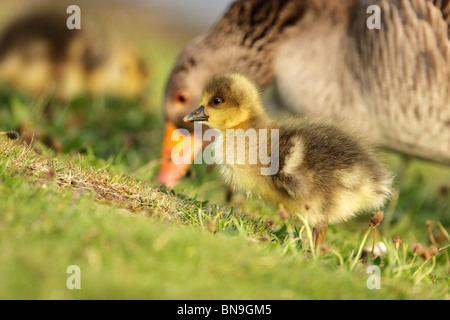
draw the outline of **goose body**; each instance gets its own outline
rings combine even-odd
[[[239,72],[251,78],[263,90],[272,87],[276,101],[272,109],[285,111],[313,118],[348,121],[364,132],[372,143],[406,154],[444,164],[450,165],[450,0],[408,0],[330,0],[242,0],[234,3],[214,27],[191,42],[180,55],[167,82],[164,107],[166,120],[175,127],[192,130],[192,126],[181,123],[183,114],[194,109],[200,101],[201,88],[211,76],[225,72]],[[380,29],[368,29],[366,20],[372,15],[366,11],[371,4],[380,7]],[[178,100],[180,92],[185,96],[182,102]],[[171,170],[167,164],[160,172]],[[165,174],[160,174],[163,184]]]
[[[266,114],[263,108],[256,88],[252,82],[239,74],[229,74],[214,77],[203,90],[201,111],[195,111],[186,117],[185,121],[201,121],[205,124],[222,132],[221,142],[225,154],[221,172],[226,182],[243,191],[255,193],[272,204],[286,208],[292,215],[299,214],[306,215],[311,226],[323,228],[330,224],[346,221],[362,211],[381,208],[392,193],[392,176],[374,155],[369,146],[356,134],[329,123],[297,118],[288,120],[273,119]],[[269,151],[271,160],[278,164],[273,171],[262,171],[269,166],[258,158],[261,148]],[[249,131],[262,132],[257,139],[239,140],[235,138],[237,129],[240,135],[246,135]],[[229,157],[232,152],[235,160],[238,155],[245,154],[245,161],[235,161]],[[273,129],[278,133],[275,137],[272,133]],[[228,149],[228,144],[233,145],[232,149]],[[259,159],[254,162],[249,159]]]
[[[395,1],[358,1],[353,10],[348,10],[346,18],[339,22],[330,22],[324,17],[314,22],[319,26],[310,31],[301,31],[308,28],[300,23],[298,34],[281,45],[275,63],[276,87],[284,105],[295,113],[332,119],[350,120],[365,131],[373,143],[407,154],[450,165],[450,42],[449,37],[450,1],[399,0]],[[366,27],[367,14],[362,15],[371,3],[381,8],[381,30],[371,30]]]

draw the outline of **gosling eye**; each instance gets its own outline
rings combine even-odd
[[[219,98],[215,98],[212,100],[212,104],[215,106],[217,106],[221,104],[222,102],[223,101]]]

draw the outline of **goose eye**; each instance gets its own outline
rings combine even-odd
[[[222,100],[218,98],[214,98],[216,99],[212,99],[214,100],[212,101],[215,106],[216,104],[216,106],[222,103]]]
[[[174,101],[176,104],[180,104],[182,105],[186,104],[189,100],[189,95],[187,91],[182,89],[177,91],[174,96]]]

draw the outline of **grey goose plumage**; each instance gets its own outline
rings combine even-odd
[[[345,20],[338,23],[328,22],[326,18],[317,18],[316,23],[321,27],[314,28],[309,35],[299,27],[297,35],[282,44],[278,52],[276,67],[276,85],[280,96],[291,110],[305,114],[351,121],[364,130],[374,143],[403,153],[450,165],[450,43],[449,39],[450,1],[402,0],[395,1],[377,0],[373,1],[357,1]],[[381,9],[381,30],[371,30],[366,27],[367,7],[376,3]]]

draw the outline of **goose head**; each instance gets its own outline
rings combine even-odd
[[[203,144],[198,142],[192,143],[195,138],[192,134],[194,126],[191,122],[183,122],[183,117],[197,108],[201,103],[201,92],[207,81],[216,74],[231,73],[239,73],[250,77],[255,80],[260,88],[264,89],[272,83],[275,75],[273,65],[277,46],[295,26],[302,16],[301,12],[305,6],[304,1],[288,1],[247,0],[233,2],[223,16],[209,31],[193,40],[186,46],[176,62],[168,79],[165,92],[163,109],[166,122],[162,150],[162,161],[159,176],[160,182],[167,186],[172,186],[181,178],[189,165],[176,165],[169,160],[174,144],[172,137],[182,135],[186,137],[182,140],[192,145],[199,146]],[[192,158],[202,149],[192,149]],[[271,19],[259,19],[266,16],[270,12]],[[264,30],[263,35],[259,32],[255,32],[255,27],[259,30]]]
[[[266,78],[252,74],[245,65],[235,64],[241,60],[237,57],[242,54],[241,49],[228,45],[215,43],[209,36],[201,36],[192,41],[183,51],[176,62],[167,81],[164,97],[163,107],[165,122],[165,130],[162,147],[161,165],[158,178],[162,184],[171,187],[183,176],[189,165],[174,164],[171,160],[171,153],[175,145],[179,143],[185,143],[195,147],[191,148],[193,158],[209,142],[197,141],[194,135],[194,123],[183,121],[184,116],[198,108],[202,103],[202,90],[213,75],[238,72],[258,81],[257,85],[263,87],[269,82]],[[263,71],[268,78],[272,77],[270,71]],[[180,136],[184,137],[181,142],[175,141]],[[183,149],[189,148],[186,144]],[[207,128],[202,127],[204,132]]]
[[[184,149],[192,147],[191,152],[192,160],[204,145],[204,141],[195,141],[194,130],[194,125],[183,121],[183,117],[187,114],[195,110],[201,103],[201,93],[204,85],[210,76],[213,68],[218,68],[218,65],[210,63],[214,60],[211,56],[213,53],[207,48],[198,50],[197,47],[202,47],[204,39],[200,37],[192,41],[182,52],[178,58],[171,72],[167,81],[164,95],[163,108],[165,123],[165,129],[162,143],[161,158],[161,166],[159,171],[158,180],[164,185],[168,187],[173,187],[184,174],[188,168],[189,164],[175,164],[171,159],[171,153],[175,146],[180,143]],[[184,137],[179,143],[179,137]]]

